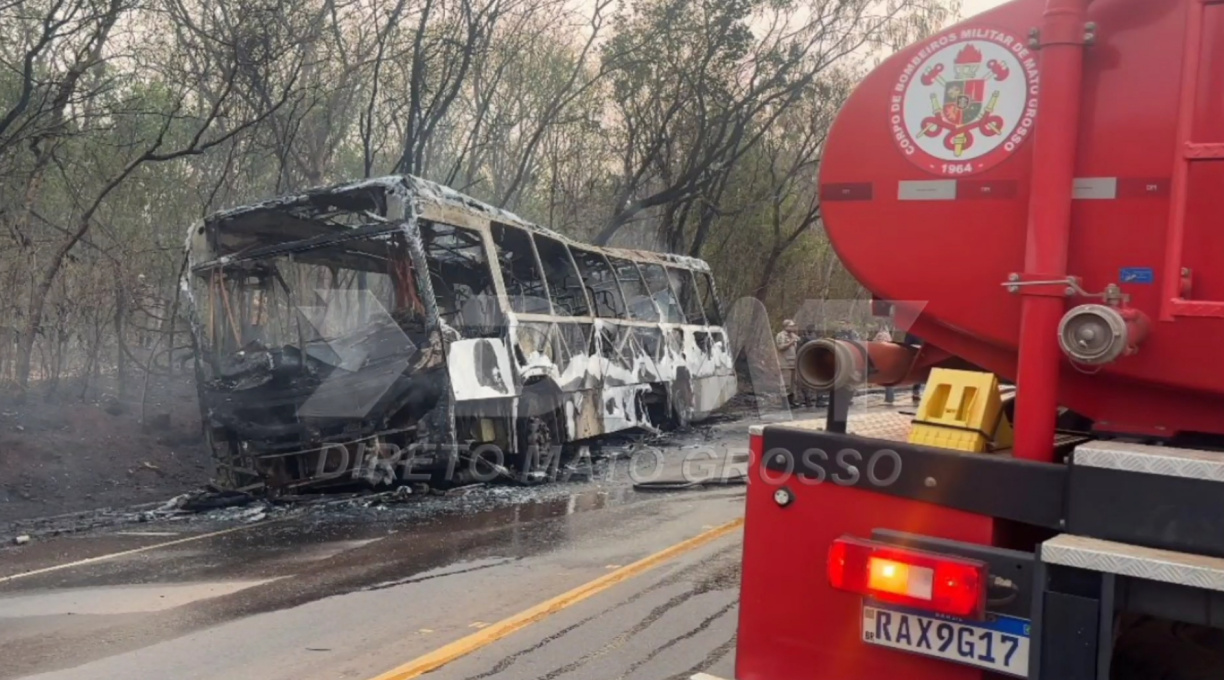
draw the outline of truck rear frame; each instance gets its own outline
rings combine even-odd
[[[1224,512],[1224,460],[1213,453],[1063,434],[1057,463],[1033,462],[1006,455],[969,454],[848,432],[845,414],[846,395],[834,395],[826,430],[811,429],[803,423],[752,427],[736,680],[808,677],[830,680],[885,677],[938,680],[1016,677],[1049,680],[1106,680],[1110,678],[1200,678],[1191,667],[1198,663],[1206,674],[1224,672],[1224,657],[1193,641],[1177,640],[1175,622],[1193,625],[1199,638],[1224,627],[1224,534],[1218,527]],[[846,537],[942,559],[980,561],[989,575],[982,616],[960,617],[896,607],[869,593],[843,591],[831,585],[830,550]],[[908,612],[911,621],[935,620],[960,634],[957,640],[915,627],[899,645],[894,619],[872,630],[864,612]],[[1026,625],[1024,645],[1005,646],[1001,635],[987,640],[980,631]],[[1017,542],[1036,545],[1032,551],[993,547],[987,539],[991,526]],[[1168,650],[1169,659],[1154,659],[1114,643],[1141,636],[1134,644]],[[968,630],[978,631],[976,645],[964,639]],[[1156,671],[1142,663],[1162,663]]]

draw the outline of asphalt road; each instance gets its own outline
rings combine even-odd
[[[136,524],[79,535],[40,540],[0,552],[0,679],[78,680],[300,680],[373,679],[437,651],[462,647],[462,654],[425,676],[442,680],[570,678],[589,680],[686,678],[697,670],[732,678],[741,535],[736,528],[584,598],[563,602],[550,614],[503,636],[504,621],[573,589],[625,572],[627,565],[742,518],[744,487],[732,485],[671,492],[635,491],[625,465],[616,464],[592,479],[527,490],[489,487],[460,498],[430,498],[396,507],[324,508],[249,523],[205,518]],[[666,463],[658,476],[638,471],[638,478],[674,478],[686,458],[699,475],[735,475],[746,457],[748,420],[716,424],[658,446]]]

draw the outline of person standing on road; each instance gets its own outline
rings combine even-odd
[[[924,385],[924,383],[915,383],[912,389],[912,401],[914,405],[920,404]],[[905,338],[904,344],[913,347],[920,348],[924,342],[921,339],[907,332]]]
[[[892,342],[892,333],[885,327],[881,327],[873,339],[874,342]],[[891,386],[885,386],[885,404],[892,405],[895,400],[895,389]]]
[[[848,341],[857,341],[860,339],[856,330],[848,323],[842,322],[834,336],[836,339]]]
[[[783,321],[783,330],[776,335],[775,342],[777,351],[788,403],[792,407],[797,407],[794,390],[795,386],[795,374],[797,354],[797,349],[800,339],[796,331],[798,325],[792,320],[788,319]]]

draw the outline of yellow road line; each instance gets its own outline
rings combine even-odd
[[[744,524],[741,518],[700,534],[587,583],[500,621],[380,675],[371,680],[407,680],[423,675],[544,619],[551,615],[654,568],[674,558],[703,546],[736,530]]]
[[[118,552],[19,573],[8,576],[0,577],[0,584],[19,579],[114,559],[131,555],[210,538],[283,521],[286,518],[281,518],[188,537]]]

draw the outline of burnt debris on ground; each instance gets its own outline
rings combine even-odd
[[[739,431],[709,422],[676,432],[658,433],[646,431],[624,432],[606,439],[583,464],[576,462],[559,470],[555,483],[541,485],[510,483],[502,478],[486,483],[440,486],[414,482],[386,490],[366,489],[334,493],[283,494],[275,497],[209,487],[194,489],[154,503],[96,509],[0,524],[0,541],[12,546],[17,536],[27,537],[24,542],[65,535],[117,529],[128,525],[178,523],[232,526],[276,519],[309,518],[313,521],[360,521],[379,520],[410,521],[446,515],[467,514],[513,505],[548,502],[576,494],[632,494],[644,474],[651,481],[636,490],[660,490],[660,484],[676,484],[680,460],[692,450],[703,447],[712,449],[737,441]],[[655,453],[668,468],[658,475],[632,469],[638,456],[648,469],[652,456],[642,456],[646,452]],[[743,412],[718,419],[722,424],[738,422]],[[732,463],[743,464],[742,456],[727,455]],[[701,483],[686,487],[693,489],[709,486]]]

